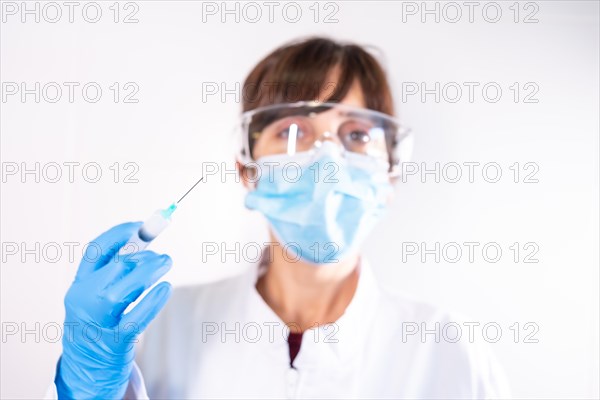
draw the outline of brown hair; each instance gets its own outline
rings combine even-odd
[[[256,65],[244,82],[242,107],[244,112],[263,106],[279,103],[289,103],[304,100],[315,100],[322,91],[329,94],[325,100],[329,102],[340,102],[345,96],[356,78],[359,82],[364,96],[367,108],[394,116],[394,108],[391,93],[385,72],[375,57],[362,47],[351,43],[340,43],[324,37],[314,37],[289,43],[276,49]],[[340,74],[337,82],[326,82],[327,77],[334,67],[339,67]]]

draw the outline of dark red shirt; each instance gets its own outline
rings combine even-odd
[[[302,341],[302,332],[298,333],[290,332],[290,333],[288,337],[289,351],[290,359],[290,367],[294,369],[293,363],[296,357],[299,352]]]

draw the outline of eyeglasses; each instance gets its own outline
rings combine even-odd
[[[390,173],[395,174],[397,167],[405,157],[412,144],[412,136],[409,130],[401,126],[398,120],[386,114],[373,110],[336,103],[301,101],[303,102],[278,104],[262,107],[243,113],[241,119],[241,133],[242,145],[241,154],[242,162],[252,162],[263,156],[282,154],[292,155],[319,147],[326,140],[331,140],[341,145],[345,151],[366,155],[387,162],[390,167]]]

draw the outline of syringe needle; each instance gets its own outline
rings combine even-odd
[[[168,208],[155,212],[149,219],[144,222],[137,232],[133,234],[127,243],[119,250],[119,255],[124,255],[143,250],[148,246],[150,242],[156,238],[170,223],[172,215],[177,208],[177,206],[187,194],[197,186],[203,179],[203,176],[175,203],[171,204]]]
[[[184,195],[174,204],[179,204],[187,195],[188,194],[203,180],[203,177],[201,177]]]

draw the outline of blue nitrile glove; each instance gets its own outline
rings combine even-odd
[[[134,360],[134,346],[137,338],[165,305],[171,293],[170,283],[162,282],[154,288],[127,314],[123,314],[124,310],[169,270],[173,262],[168,255],[158,255],[151,251],[144,251],[126,256],[118,255],[118,251],[139,228],[142,223],[126,223],[114,227],[97,238],[87,248],[74,280],[64,299],[66,312],[62,343],[63,349],[55,380],[59,398],[78,399],[122,399],[127,387]]]

